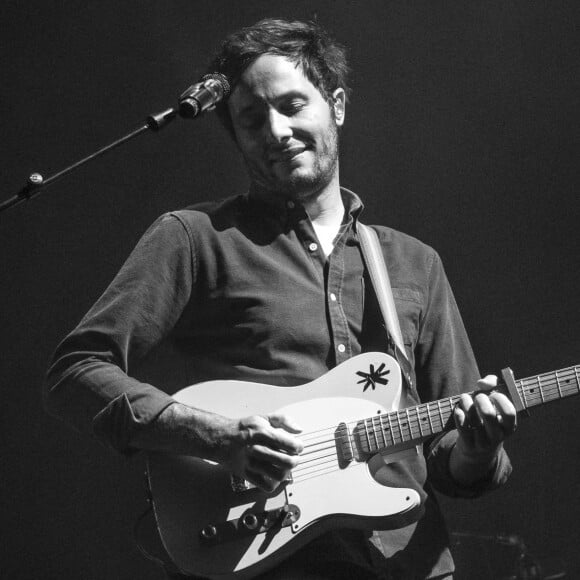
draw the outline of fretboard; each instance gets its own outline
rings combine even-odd
[[[580,393],[580,366],[573,366],[564,369],[527,378],[516,381],[517,389],[524,407],[529,408]]]
[[[362,452],[373,454],[385,449],[417,443],[429,437],[445,430],[452,417],[454,408],[459,399],[459,395],[379,415],[359,421],[353,432],[358,447]],[[573,366],[568,368],[523,379],[516,381],[516,388],[525,409],[580,393],[580,366]]]

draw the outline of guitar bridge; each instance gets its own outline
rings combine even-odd
[[[297,522],[301,514],[299,507],[293,504],[287,504],[282,507],[276,509],[257,512],[248,510],[242,514],[240,518],[235,518],[222,523],[208,524],[199,532],[200,540],[203,544],[212,545],[234,540],[239,538],[268,532],[269,530],[291,526]]]
[[[232,491],[236,493],[240,493],[255,488],[255,486],[242,477],[232,474],[230,477],[230,483]]]
[[[230,482],[231,488],[234,493],[240,493],[257,488],[258,487],[248,481],[242,477],[231,474],[230,477]],[[288,474],[290,475],[285,479],[283,483],[292,483],[293,479],[292,474]]]

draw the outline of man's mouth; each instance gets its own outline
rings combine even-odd
[[[270,154],[269,159],[271,163],[284,162],[290,161],[306,151],[306,147],[294,147],[286,149]]]

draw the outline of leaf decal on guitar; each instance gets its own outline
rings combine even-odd
[[[370,366],[370,370],[368,373],[358,370],[356,374],[363,378],[356,383],[358,384],[364,384],[363,391],[364,393],[370,386],[374,391],[377,384],[387,385],[389,381],[385,376],[390,373],[390,370],[384,370],[386,365],[383,363],[375,370],[373,363]]]

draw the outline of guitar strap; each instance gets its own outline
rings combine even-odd
[[[397,314],[388,272],[377,233],[371,228],[359,222],[357,226],[364,261],[374,288],[390,342],[397,361],[401,367],[406,382],[411,392],[415,394],[411,364],[407,356]]]

